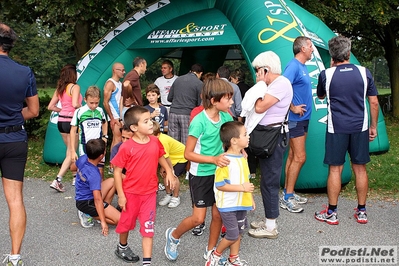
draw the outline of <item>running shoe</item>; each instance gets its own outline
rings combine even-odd
[[[355,207],[355,212],[354,216],[356,219],[358,223],[362,224],[366,224],[368,222],[367,217],[366,209],[360,209],[360,210],[356,208]]]
[[[297,202],[294,197],[287,198],[289,199],[285,201],[284,196],[280,198],[280,207],[287,210],[288,211],[294,213],[299,213],[303,211],[304,209],[301,207],[299,207]]]
[[[325,222],[328,224],[333,225],[337,225],[339,224],[339,220],[338,220],[336,211],[327,210],[329,209],[327,208],[329,207],[325,206],[325,209],[321,211],[315,212],[315,213],[314,217],[319,221]]]
[[[166,243],[164,249],[165,254],[168,260],[173,261],[175,261],[176,260],[178,256],[178,252],[177,248],[180,243],[180,240],[173,239],[172,235],[171,235],[175,228],[168,228],[165,233],[166,241]]]
[[[159,205],[161,206],[165,206],[168,205],[172,198],[173,197],[169,194],[167,194],[159,201]]]
[[[229,266],[248,266],[248,263],[244,260],[240,260],[240,258],[238,257],[236,258],[235,259],[232,263],[230,260],[227,260],[227,263],[224,265]]]
[[[197,226],[193,229],[192,230],[192,234],[197,236],[201,236],[203,234],[206,227],[205,224],[205,222]]]
[[[93,218],[89,215],[84,213],[79,210],[78,211],[78,218],[79,216],[81,226],[85,228],[89,228],[94,226],[94,223]]]
[[[3,263],[7,263],[4,265],[9,266],[23,266],[24,264],[21,258],[18,259],[15,263],[11,261],[10,256],[12,255],[7,255],[9,254],[5,255],[5,257],[3,261]]]
[[[180,197],[172,197],[168,205],[168,208],[175,208],[179,206],[180,204]]]
[[[53,180],[53,181],[50,186],[52,188],[58,191],[59,192],[65,192],[65,189],[63,184],[57,180]]]
[[[139,256],[134,253],[128,245],[125,250],[119,247],[119,245],[117,245],[117,247],[115,251],[115,255],[119,258],[126,262],[131,263],[137,262],[140,260]]]

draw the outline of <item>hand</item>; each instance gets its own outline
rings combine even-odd
[[[301,118],[307,110],[305,104],[299,104],[301,105],[294,106],[290,108],[291,111],[296,114],[300,114],[299,115]]]
[[[122,211],[126,211],[126,205],[127,201],[125,197],[123,197],[120,195],[118,195],[118,204],[122,210]]]
[[[160,108],[157,108],[153,111],[152,116],[155,117],[156,117],[160,115]]]
[[[243,184],[242,182],[243,189],[244,187],[244,192],[251,192],[251,194],[254,190],[254,186],[253,183],[245,182]]]
[[[72,162],[76,162],[76,161],[78,158],[78,156],[76,152],[72,152],[71,160]]]
[[[224,167],[228,165],[229,165],[230,161],[226,156],[225,158],[225,154],[221,154],[221,155],[214,157],[214,164],[219,167]]]
[[[104,236],[108,236],[109,230],[107,223],[104,221],[105,222],[101,222],[102,232],[102,233]]]
[[[377,129],[373,127],[370,127],[369,130],[369,140],[370,142],[374,140],[377,136]]]
[[[117,126],[122,127],[121,122],[120,123],[119,119],[111,119],[110,124],[111,129],[114,130],[115,125],[119,125]]]

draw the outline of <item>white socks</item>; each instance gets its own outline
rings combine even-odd
[[[265,222],[267,230],[270,231],[272,231],[276,226],[276,219],[267,219],[266,217],[266,222]]]

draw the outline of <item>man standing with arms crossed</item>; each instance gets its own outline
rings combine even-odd
[[[331,60],[331,67],[321,72],[318,79],[317,96],[321,99],[327,98],[328,113],[324,163],[329,165],[329,171],[327,183],[328,205],[326,209],[315,213],[315,219],[336,226],[339,222],[337,216],[337,209],[338,197],[341,190],[341,176],[347,150],[351,158],[352,168],[355,176],[358,204],[354,216],[358,223],[363,224],[367,223],[366,202],[368,187],[368,179],[366,165],[370,160],[369,151],[369,141],[373,141],[377,136],[378,106],[377,91],[370,71],[364,67],[349,63],[351,47],[351,42],[348,38],[341,36],[335,36],[328,43]],[[366,107],[366,96],[369,100],[371,121],[369,127],[369,119]]]
[[[306,160],[306,156],[305,143],[312,110],[312,89],[309,74],[305,63],[312,58],[313,46],[311,41],[308,37],[300,36],[294,40],[293,46],[294,58],[289,62],[284,71],[284,76],[290,80],[293,88],[293,99],[291,104],[288,118],[289,124],[289,134],[290,138],[289,151],[285,169],[286,179],[283,194],[280,200],[280,207],[294,213],[298,213],[304,210],[297,204],[305,204],[308,199],[295,194],[294,188],[301,169]]]
[[[11,241],[11,251],[4,261],[9,266],[23,265],[20,254],[22,243],[26,228],[26,213],[23,198],[23,180],[28,148],[27,133],[24,128],[24,121],[31,118],[37,117],[39,113],[39,102],[37,93],[36,82],[33,72],[30,68],[19,64],[9,58],[9,53],[17,37],[16,33],[8,26],[0,22],[0,97],[1,101],[0,106],[0,168],[4,193],[9,209],[9,226]],[[23,107],[25,102],[27,107]]]
[[[162,63],[161,68],[162,76],[157,78],[154,83],[159,89],[160,90],[161,100],[162,105],[165,106],[168,111],[168,115],[171,104],[167,99],[168,96],[172,85],[178,76],[174,75],[174,68],[173,63],[169,60],[164,60]]]
[[[122,91],[122,84],[120,80],[124,77],[125,71],[123,64],[119,63],[115,63],[112,68],[112,77],[107,80],[104,87],[104,96],[103,105],[108,117],[113,135],[111,146],[111,150],[117,143],[121,142],[121,133],[120,129],[122,126],[122,120],[120,114],[120,103]]]

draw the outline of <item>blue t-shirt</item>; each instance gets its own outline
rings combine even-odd
[[[371,74],[369,70],[363,67],[352,64],[343,64],[336,67],[329,68],[321,72],[318,79],[317,94],[320,97],[327,96],[328,113],[327,120],[327,129],[329,133],[340,133],[347,134],[363,132],[368,129],[368,113],[366,107],[366,96],[375,96],[379,93],[376,88]]]
[[[95,190],[101,190],[101,185],[102,179],[98,167],[89,162],[87,155],[81,155],[76,162],[76,165],[78,169],[76,177],[75,186],[75,200],[89,200],[94,199],[93,192]]]
[[[15,62],[7,56],[3,55],[0,55],[0,128],[11,126],[17,126],[24,125],[24,119],[21,112],[26,98],[37,95],[36,80],[32,71],[29,67],[21,65]],[[6,143],[23,141],[27,141],[27,134],[25,130],[19,130],[21,131],[6,133],[0,133],[0,143]]]
[[[159,123],[160,127],[160,131],[163,132],[164,132],[164,125],[165,121],[168,121],[168,113],[166,107],[159,105],[160,109],[160,115],[156,117],[155,117],[152,119]],[[155,110],[156,109],[152,107],[149,105],[143,106],[150,111],[150,113],[154,112]]]
[[[292,85],[293,89],[293,96],[292,103],[296,106],[301,104],[305,104],[306,111],[303,116],[300,117],[299,114],[295,114],[290,111],[288,118],[289,121],[299,121],[310,120],[313,105],[311,80],[310,79],[307,67],[295,58],[293,58],[287,65],[284,71],[283,76],[289,79]]]

